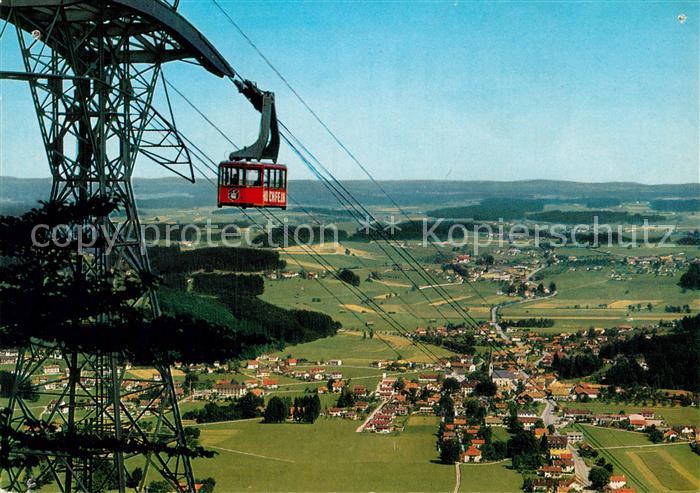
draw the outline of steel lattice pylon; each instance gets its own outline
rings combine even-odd
[[[232,69],[200,33],[175,11],[178,2],[122,0],[79,1],[29,0],[6,0],[0,4],[0,17],[15,25],[26,73],[2,73],[5,78],[28,80],[53,180],[50,199],[72,201],[104,196],[120,205],[122,217],[94,217],[92,223],[118,238],[112,250],[97,248],[79,259],[86,279],[108,276],[115,268],[149,275],[150,267],[141,232],[130,178],[139,153],[193,181],[190,157],[172,122],[151,107],[163,61],[192,59],[217,76],[233,75]],[[10,399],[9,425],[15,428],[58,425],[67,430],[85,430],[98,435],[185,446],[185,442],[170,368],[155,368],[151,378],[132,378],[127,374],[128,364],[120,354],[100,355],[71,352],[60,346],[36,342],[19,350],[14,391]],[[38,470],[4,470],[0,485],[14,491],[26,489],[27,478],[50,481],[62,491],[100,491],[117,486],[119,491],[125,491],[129,467],[142,466],[146,472],[138,488],[140,492],[147,480],[163,478],[180,491],[195,491],[189,458],[155,453],[137,457],[121,453],[107,453],[79,459],[59,454],[43,457]],[[17,390],[24,381],[37,385],[47,405],[38,410]],[[141,301],[155,317],[160,313],[156,292],[148,291]],[[138,407],[131,404],[130,398],[148,396]],[[46,371],[47,362],[57,364],[61,372]],[[142,425],[149,416],[150,427]]]

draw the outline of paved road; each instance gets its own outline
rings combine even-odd
[[[498,310],[500,307],[500,305],[496,305],[491,308],[491,324],[496,330],[500,337],[504,339],[506,342],[510,343],[510,337],[504,332],[502,328],[498,322]]]
[[[548,399],[546,402],[545,408],[542,413],[540,417],[544,424],[547,428],[550,424],[555,426],[558,422],[558,418],[554,412],[555,406],[554,402]]]
[[[590,468],[586,465],[584,460],[579,454],[578,449],[574,448],[570,443],[567,447],[572,453],[574,462],[575,470],[575,476],[584,486],[588,486],[590,483],[588,479]]]
[[[380,403],[377,408],[370,413],[370,414],[362,424],[356,428],[356,432],[359,433],[363,432],[365,428],[367,425],[375,415],[388,401],[389,400],[385,399],[380,402]]]

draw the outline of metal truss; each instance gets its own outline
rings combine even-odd
[[[191,58],[219,76],[234,72],[206,41],[189,33],[187,38],[174,28],[194,29],[175,13],[178,0],[138,2],[124,0],[87,2],[39,1],[9,0],[9,6],[0,6],[0,17],[15,25],[26,73],[6,77],[25,79],[29,84],[52,177],[51,199],[73,202],[95,197],[108,198],[119,205],[119,216],[90,218],[89,223],[116,240],[112,251],[100,246],[79,257],[84,279],[109,277],[116,269],[146,276],[151,272],[137,213],[131,179],[137,158],[140,154],[194,182],[189,152],[174,125],[167,95],[167,117],[153,108],[153,99],[163,61]],[[185,441],[170,367],[158,367],[149,378],[134,378],[122,354],[100,355],[76,352],[37,341],[19,350],[14,388],[9,403],[8,425],[17,430],[87,432],[104,437],[185,447]],[[136,488],[141,492],[149,480],[165,479],[178,491],[194,491],[194,481],[188,456],[151,453],[140,455],[103,451],[86,457],[72,457],[66,453],[13,449],[10,443],[11,452],[34,454],[41,460],[33,469],[17,468],[1,472],[0,486],[15,491],[29,490],[33,485],[48,482],[63,492],[126,491],[129,472],[138,466],[144,468],[144,476]],[[156,292],[147,291],[139,301],[154,317],[160,313]],[[29,385],[38,390],[39,404],[23,391]],[[167,27],[151,13],[171,22]]]

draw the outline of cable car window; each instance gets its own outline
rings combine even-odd
[[[260,169],[246,169],[246,178],[245,182],[247,186],[261,186],[262,175]]]
[[[270,187],[271,183],[271,169],[267,168],[266,170],[265,168],[265,186]]]
[[[281,170],[280,173],[281,179],[280,184],[280,188],[286,188],[286,170]]]
[[[272,188],[278,188],[278,180],[279,172],[277,169],[273,169],[271,170],[273,178],[272,184]]]

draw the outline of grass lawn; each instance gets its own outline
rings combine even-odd
[[[614,464],[616,474],[626,474],[631,485],[640,491],[653,492],[688,492],[700,490],[700,456],[691,451],[687,443],[652,445],[643,434],[581,425],[579,429],[583,431],[589,441],[596,444],[603,456]]]
[[[461,475],[460,492],[477,492],[481,493],[492,492],[520,492],[523,481],[523,477],[516,471],[510,468],[510,460],[500,462],[491,464],[465,464],[461,465]]]
[[[213,459],[198,459],[193,463],[196,477],[215,477],[218,492],[247,491],[452,491],[455,479],[454,467],[435,463],[437,455],[435,447],[437,418],[411,417],[404,433],[383,436],[354,432],[360,422],[321,418],[313,425],[282,424],[278,425],[266,425],[251,421],[202,426],[201,442],[203,446],[217,450],[220,454]]]

